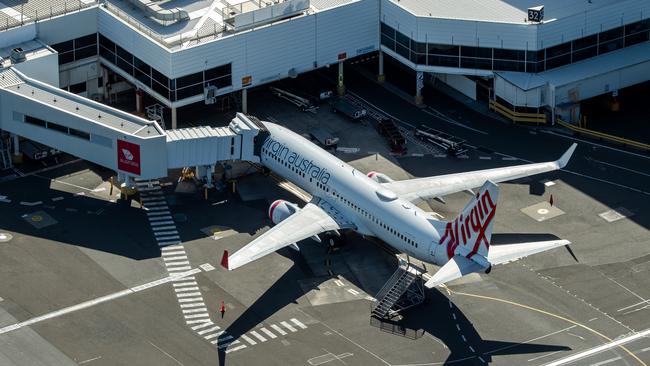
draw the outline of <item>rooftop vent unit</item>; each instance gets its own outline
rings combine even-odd
[[[15,64],[26,61],[26,58],[25,53],[23,49],[19,47],[15,47],[11,51],[10,57],[12,64]]]

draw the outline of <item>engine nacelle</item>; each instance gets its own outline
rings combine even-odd
[[[372,171],[367,174],[368,177],[378,183],[389,183],[395,181],[383,173],[374,172],[376,171]]]
[[[299,207],[295,204],[288,202],[284,200],[276,200],[270,205],[268,213],[269,217],[274,224],[278,224],[299,210]]]

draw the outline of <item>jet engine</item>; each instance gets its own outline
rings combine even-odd
[[[284,200],[276,200],[270,205],[268,213],[269,217],[274,224],[278,224],[299,210],[299,207],[295,204],[288,202]]]
[[[395,181],[383,173],[374,172],[376,171],[372,171],[367,174],[368,177],[378,183],[389,183]]]

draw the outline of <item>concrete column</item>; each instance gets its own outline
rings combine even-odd
[[[344,61],[339,61],[338,66],[338,78],[337,91],[339,96],[343,96],[345,94],[344,75]]]
[[[19,138],[19,136],[15,134],[11,134],[12,140],[13,151],[12,162],[16,164],[24,162],[23,161],[23,155],[20,151]]]
[[[177,129],[177,109],[176,107],[172,107],[171,110],[171,128],[173,129]]]
[[[415,104],[419,106],[423,106],[423,102],[422,89],[424,85],[424,73],[421,71],[417,71],[416,74],[416,87]]]
[[[243,89],[242,90],[242,113],[246,114],[248,113],[247,108],[247,89],[245,88]]]
[[[106,86],[108,83],[108,73],[107,69],[102,67],[101,69],[102,73],[102,77],[103,83],[102,87],[103,89],[103,98],[105,101],[109,99],[109,92],[107,87]]]
[[[136,89],[135,95],[136,101],[136,112],[139,113],[143,113],[144,108],[143,105],[143,91],[140,89]]]
[[[377,80],[379,83],[383,83],[385,81],[384,66],[384,56],[383,51],[380,50],[379,53],[378,57],[379,61],[379,67]]]

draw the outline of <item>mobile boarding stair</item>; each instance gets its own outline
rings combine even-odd
[[[411,329],[407,329],[399,324],[398,320],[400,312],[412,307],[422,304],[425,300],[425,290],[422,275],[426,270],[415,265],[407,261],[401,259],[397,269],[382,288],[376,295],[376,300],[372,306],[370,324],[378,327],[383,331],[411,338],[419,338],[423,333]]]

